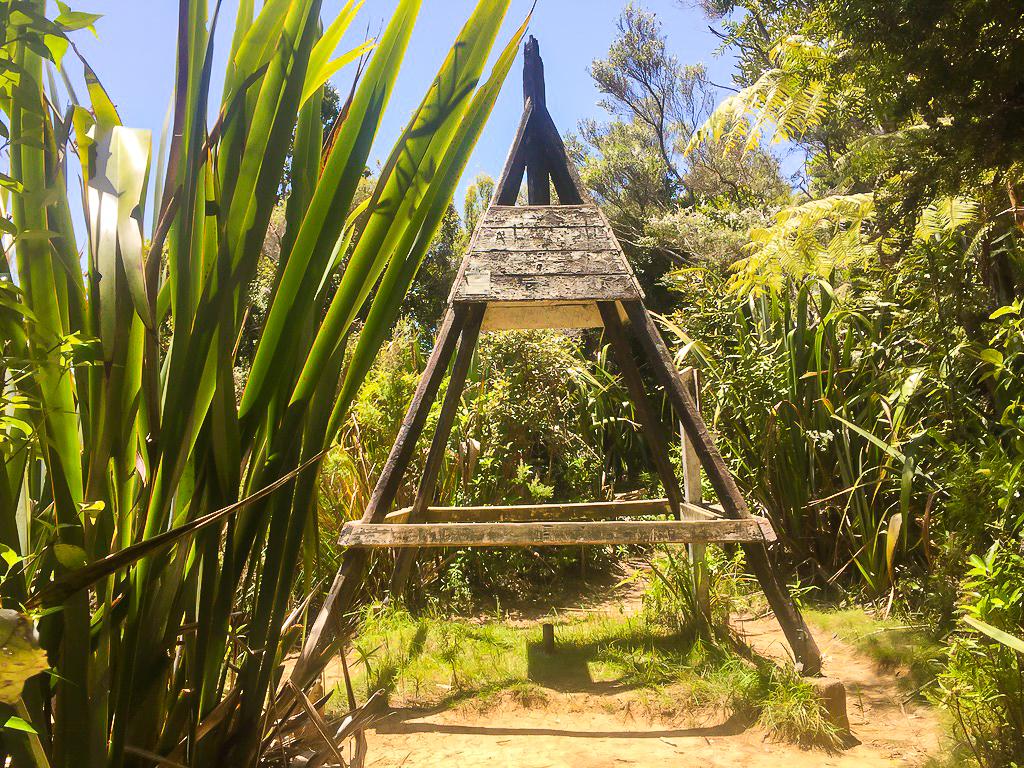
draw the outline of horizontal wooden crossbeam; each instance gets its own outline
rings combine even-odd
[[[535,546],[720,542],[771,542],[776,538],[770,523],[766,518],[753,517],[739,520],[638,521],[544,522],[376,524],[355,522],[345,523],[339,541],[342,546],[391,548],[398,547],[509,546]]]
[[[664,498],[648,500],[625,500],[597,502],[520,505],[447,507],[436,506],[427,508],[422,522],[433,523],[462,522],[466,523],[555,521],[579,519],[592,520],[617,519],[625,517],[636,517],[674,515],[669,500]],[[684,518],[711,519],[722,517],[720,512],[709,506],[684,503],[682,509]],[[399,524],[407,522],[412,507],[404,507],[387,515],[384,522]]]

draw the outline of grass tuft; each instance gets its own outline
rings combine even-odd
[[[841,750],[848,735],[840,730],[826,711],[817,692],[812,684],[800,677],[793,666],[788,664],[783,666],[765,665],[759,683],[764,689],[759,695],[760,705],[759,724],[776,740],[798,744],[804,748],[818,747],[831,751]]]

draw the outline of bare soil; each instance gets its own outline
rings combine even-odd
[[[682,690],[676,701],[641,690],[619,690],[603,685],[592,689],[547,687],[506,691],[481,700],[470,700],[446,709],[427,709],[398,701],[368,734],[367,765],[376,768],[413,768],[442,765],[472,768],[619,768],[630,766],[693,766],[759,768],[782,766],[788,768],[921,766],[940,754],[942,729],[935,711],[918,701],[910,701],[899,679],[904,670],[880,670],[874,662],[831,634],[811,627],[824,656],[824,674],[846,684],[848,717],[858,745],[837,753],[770,741],[763,730],[726,713],[692,710]],[[732,625],[760,655],[788,658],[788,646],[774,617],[736,618]],[[635,586],[603,593],[604,603],[583,607],[583,611],[626,611],[639,609],[639,591]],[[538,623],[540,617],[520,613],[516,624]]]

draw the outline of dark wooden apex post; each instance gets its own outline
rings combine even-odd
[[[523,81],[524,103],[532,98],[535,108],[546,108],[545,88],[543,64],[539,51],[539,43],[531,34],[524,46],[524,66]]]
[[[524,103],[531,103],[533,108],[530,120],[537,121],[546,115],[546,107],[543,63],[539,53],[539,44],[532,34],[524,45],[524,58],[523,81]],[[547,154],[543,145],[537,136],[538,131],[532,131],[526,147],[526,163],[528,204],[533,205],[551,205]]]

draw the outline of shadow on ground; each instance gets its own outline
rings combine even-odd
[[[735,713],[720,724],[690,728],[638,730],[580,730],[552,728],[460,725],[409,721],[424,717],[424,710],[409,708],[395,710],[374,726],[377,733],[400,734],[427,733],[441,733],[492,736],[547,736],[602,739],[609,738],[654,739],[696,737],[714,738],[741,734],[751,726],[749,719]]]

